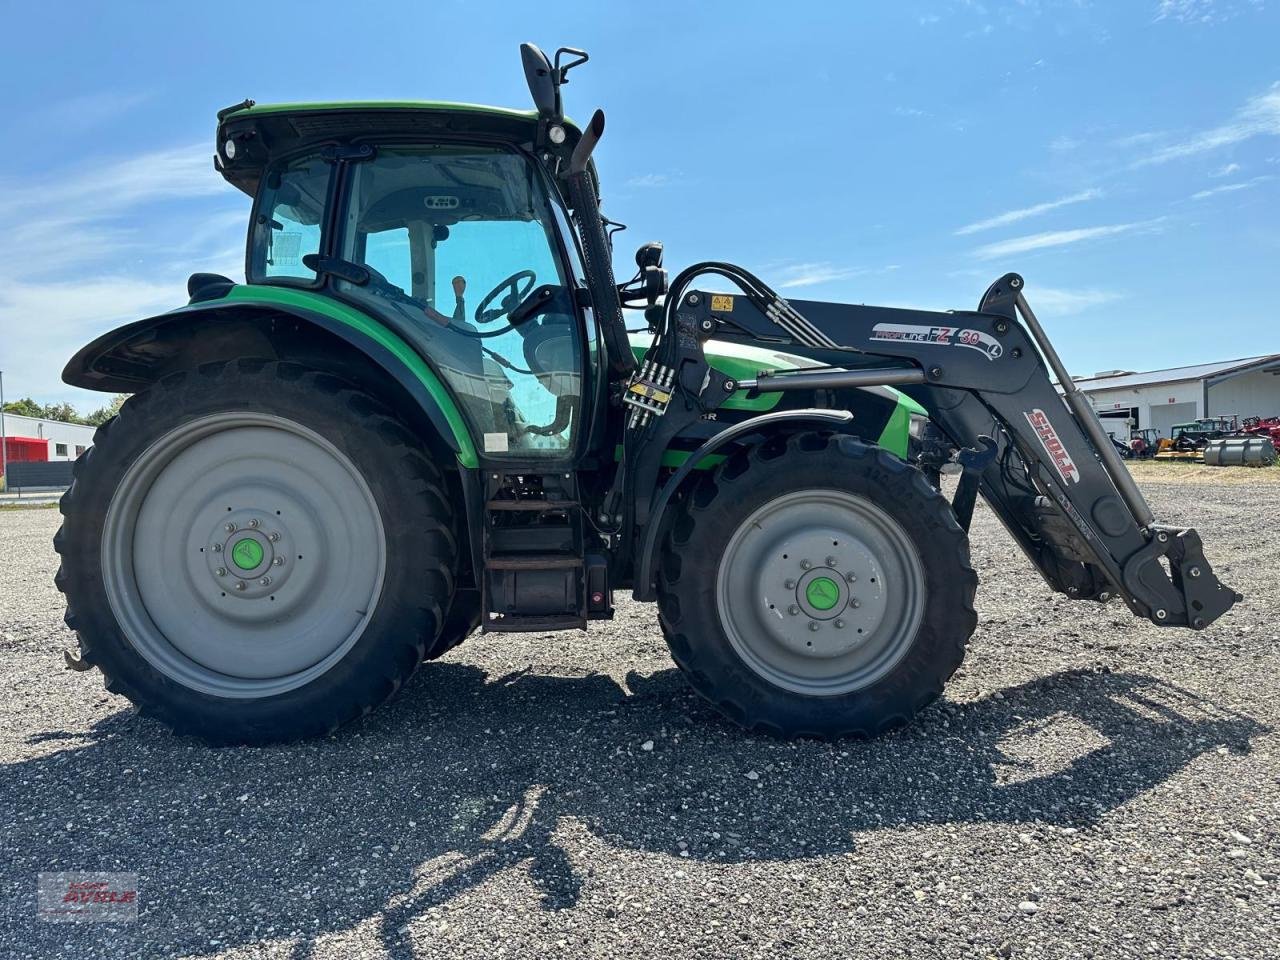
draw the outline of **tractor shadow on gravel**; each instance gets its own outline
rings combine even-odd
[[[487,675],[474,665],[428,664],[393,704],[329,741],[274,748],[212,750],[122,710],[87,733],[67,733],[67,748],[4,769],[0,813],[15,829],[5,840],[19,870],[119,868],[140,873],[145,907],[139,923],[116,931],[123,945],[139,935],[182,953],[220,949],[299,931],[294,958],[311,957],[318,938],[372,921],[391,956],[414,956],[413,933],[429,935],[440,907],[514,868],[504,882],[544,909],[615,910],[614,893],[588,893],[600,866],[620,854],[669,857],[663,873],[691,862],[793,862],[855,850],[866,833],[922,825],[1037,822],[1086,828],[1101,816],[1168,779],[1203,753],[1221,748],[1243,753],[1266,727],[1150,676],[1070,670],[967,703],[942,702],[902,731],[871,742],[785,743],[745,734],[716,717],[673,670],[626,677],[625,688],[608,676]],[[33,937],[59,943],[70,928],[40,924]],[[106,807],[116,815],[86,822],[85,812]]]

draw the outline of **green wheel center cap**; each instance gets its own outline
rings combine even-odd
[[[812,579],[805,587],[805,598],[809,605],[820,611],[826,611],[831,609],[837,604],[840,594],[839,586],[829,577],[820,576]]]
[[[264,547],[253,538],[243,538],[233,545],[231,552],[231,557],[234,565],[243,570],[253,570],[262,563],[264,556]]]

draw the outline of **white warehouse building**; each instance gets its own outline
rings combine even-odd
[[[1161,437],[1169,437],[1172,426],[1205,417],[1280,417],[1280,354],[1263,356],[1144,372],[1114,370],[1075,380],[1079,388],[1088,395],[1106,430],[1119,440],[1128,440],[1130,429],[1154,429]]]
[[[96,427],[9,413],[3,413],[4,435],[9,438],[42,439],[48,442],[48,461],[74,460],[92,444]]]

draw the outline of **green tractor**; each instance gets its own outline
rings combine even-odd
[[[564,47],[552,59],[527,43],[521,53],[535,109],[523,111],[434,102],[239,104],[218,113],[215,169],[253,200],[244,285],[210,273],[191,276],[188,305],[109,331],[76,353],[63,374],[69,385],[133,395],[100,431],[62,502],[58,580],[80,648],[67,665],[102,670],[107,687],[173,728],[217,742],[266,742],[325,734],[381,704],[424,662],[440,656],[472,633],[574,631],[612,616],[615,590],[652,603],[676,662],[698,693],[742,727],[787,736],[873,735],[903,723],[940,694],[977,623],[967,532],[979,492],[1054,590],[1078,600],[1122,602],[1159,625],[1204,628],[1239,598],[1215,579],[1195,531],[1159,526],[1035,319],[1016,273],[995,281],[972,312],[931,312],[784,299],[752,273],[726,262],[695,263],[668,280],[659,243],[639,247],[634,278],[618,284],[592,153],[605,128],[600,111],[582,128],[564,118],[560,88],[587,54]],[[939,474],[960,472],[950,500],[940,491]],[[1046,362],[1067,393],[1056,394]]]

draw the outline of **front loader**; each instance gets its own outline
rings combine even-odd
[[[1032,313],[1017,273],[996,280],[972,312],[931,312],[784,299],[748,271],[728,263],[697,263],[667,281],[660,244],[643,244],[629,282],[613,277],[613,223],[603,216],[593,151],[605,128],[600,111],[581,129],[564,117],[560,90],[587,54],[563,47],[553,59],[526,43],[521,57],[536,110],[520,111],[433,102],[234,105],[218,114],[216,170],[253,199],[243,285],[210,273],[191,277],[187,306],[109,331],[76,353],[63,374],[70,385],[133,394],[78,462],[56,541],[68,623],[80,640],[69,667],[102,670],[108,687],[174,728],[216,742],[267,742],[328,733],[394,694],[421,662],[443,655],[477,628],[489,633],[576,631],[612,615],[615,589],[652,602],[674,658],[696,690],[741,726],[787,736],[872,735],[906,721],[941,693],[977,623],[967,533],[980,494],[1053,589],[1079,601],[1120,600],[1157,625],[1206,628],[1240,598],[1215,578],[1195,531],[1159,525]],[[949,501],[939,475],[961,472]]]

